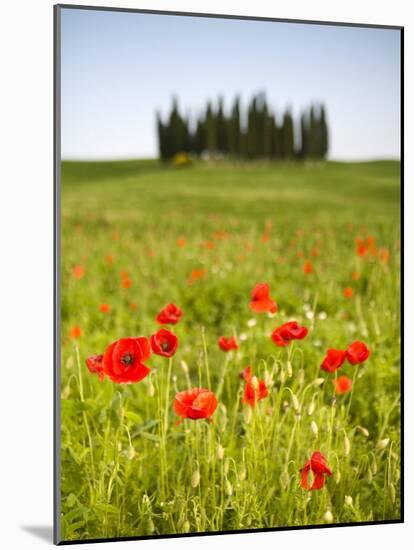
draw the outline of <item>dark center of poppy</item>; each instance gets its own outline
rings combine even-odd
[[[169,342],[165,341],[161,343],[161,347],[163,351],[168,351],[170,348]]]
[[[121,361],[126,367],[130,366],[133,362],[134,361],[134,357],[132,354],[128,353],[127,353],[122,356]]]

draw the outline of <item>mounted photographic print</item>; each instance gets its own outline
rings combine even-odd
[[[65,543],[403,522],[401,314],[402,98],[403,28],[158,12],[63,5],[55,7],[55,246],[56,257],[55,484],[55,543]]]

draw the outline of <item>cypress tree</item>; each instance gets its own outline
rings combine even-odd
[[[282,132],[282,154],[283,158],[288,159],[292,159],[294,156],[294,130],[293,119],[291,114],[289,110],[286,110],[283,117]]]
[[[329,146],[329,141],[328,128],[326,118],[325,108],[322,104],[320,111],[320,123],[321,139],[320,154],[321,158],[325,159],[327,155]]]
[[[215,116],[210,103],[208,103],[206,113],[206,149],[212,156],[217,150],[216,126]]]

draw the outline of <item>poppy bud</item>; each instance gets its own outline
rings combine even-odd
[[[315,402],[313,399],[309,406],[307,411],[309,416],[312,415],[315,409]]]
[[[332,523],[333,521],[333,516],[331,511],[329,510],[327,510],[324,515],[323,518],[323,520],[327,523]]]
[[[315,421],[312,421],[310,425],[311,432],[316,436],[314,437],[318,437],[318,427]]]
[[[369,483],[371,483],[373,479],[373,476],[372,469],[370,466],[367,470],[367,479]]]
[[[246,469],[244,465],[241,465],[239,472],[239,477],[240,481],[244,481],[246,478],[247,472],[246,474]]]
[[[335,479],[336,484],[339,484],[341,479],[341,474],[339,470],[336,472]]]
[[[259,388],[259,382],[257,377],[255,376],[254,375],[251,379],[251,384],[254,390],[257,391]]]
[[[188,533],[190,530],[190,522],[187,520],[185,520],[182,527],[182,531],[185,533]]]
[[[227,475],[229,471],[230,465],[230,460],[228,459],[227,458],[224,464],[224,474]]]
[[[344,453],[347,457],[349,455],[351,447],[349,439],[345,433],[344,440]]]
[[[369,431],[365,428],[361,426],[357,426],[357,429],[361,432],[364,437],[368,438],[369,436]]]
[[[153,384],[151,379],[149,379],[148,388],[148,395],[149,397],[153,397],[155,394],[155,388]]]
[[[389,495],[392,503],[395,503],[396,495],[396,493],[394,485],[391,483],[389,486]]]
[[[352,496],[346,495],[345,498],[345,505],[349,506],[350,507],[354,506],[353,505],[353,500]]]
[[[297,377],[297,382],[299,386],[302,386],[304,382],[305,376],[305,374],[304,369],[300,369],[298,372]]]
[[[194,471],[192,475],[191,482],[192,487],[195,488],[199,485],[200,479],[200,473],[198,469]]]
[[[232,496],[233,492],[233,488],[232,485],[228,479],[226,479],[225,484],[225,491],[228,496]]]
[[[133,446],[131,445],[130,445],[127,450],[126,455],[129,460],[131,460],[135,457],[136,453],[136,452]]]
[[[148,532],[153,533],[155,530],[155,526],[151,518],[150,519],[149,517],[147,526]]]
[[[324,383],[325,379],[323,378],[316,378],[313,382],[312,384],[315,386],[319,386]]]
[[[217,456],[218,460],[223,460],[225,452],[225,451],[222,445],[220,443],[217,448]]]
[[[244,412],[244,416],[246,424],[248,424],[251,422],[252,418],[252,408],[250,407],[246,407]]]
[[[371,466],[372,471],[373,475],[376,475],[378,470],[376,460],[375,462],[375,458]]]
[[[386,448],[388,446],[390,439],[388,438],[384,438],[386,439],[379,440],[377,444],[377,448],[378,450],[382,450]]]
[[[292,364],[289,360],[287,363],[287,373],[289,378],[291,378],[293,374]]]
[[[280,380],[281,383],[283,384],[285,382],[286,376],[285,372],[283,368],[281,368],[281,371],[279,376]]]
[[[292,394],[292,406],[295,411],[299,411],[300,407],[299,401],[296,395],[294,394]]]
[[[70,386],[68,385],[64,387],[61,393],[61,398],[63,399],[67,399],[71,393]]]
[[[188,374],[189,373],[189,369],[187,364],[183,359],[181,362],[181,367],[184,373],[184,374]]]

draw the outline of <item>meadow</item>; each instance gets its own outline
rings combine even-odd
[[[346,163],[198,163],[178,169],[155,161],[92,162],[63,162],[61,201],[61,539],[71,540],[394,520],[400,519],[400,167],[398,162]],[[178,349],[170,359],[153,353],[145,362],[151,372],[138,383],[122,384],[87,370],[86,359],[94,354],[104,354],[110,344],[122,338],[153,335],[161,328],[155,317],[171,302],[184,312],[178,324],[164,326],[178,337]],[[172,404],[177,393],[195,386],[213,391],[219,404],[210,418],[179,418]],[[328,349],[344,350],[355,341],[364,342],[370,357],[356,365],[346,361],[333,373],[320,368]],[[307,336],[280,347],[270,338],[275,328],[293,320],[307,328]],[[250,308],[252,289],[259,283],[267,283],[278,311],[258,313]],[[309,489],[318,473],[308,462],[315,451],[321,451],[331,474],[324,472],[322,487]],[[217,343],[220,336],[234,337],[239,348],[224,352]],[[352,380],[352,387],[341,393],[336,391],[339,376]],[[303,486],[303,467],[309,474],[309,487]],[[239,376],[250,365],[253,378]],[[246,401],[247,385],[254,396]]]

